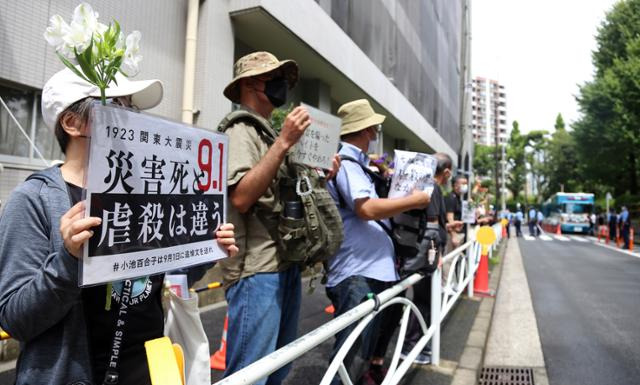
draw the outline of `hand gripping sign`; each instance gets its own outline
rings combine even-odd
[[[427,192],[430,196],[433,191],[434,185],[434,176],[437,163],[436,158],[431,155],[408,151],[394,150],[395,155],[394,160],[395,164],[395,168],[389,192],[389,198],[394,198],[408,196],[416,189]]]
[[[92,113],[89,157],[86,176],[86,215],[102,218],[102,224],[94,229],[94,235],[85,245],[80,263],[80,286],[91,285],[155,274],[214,261],[228,256],[226,251],[215,242],[213,232],[226,221],[226,181],[228,138],[224,134],[212,132],[119,107],[95,105]]]

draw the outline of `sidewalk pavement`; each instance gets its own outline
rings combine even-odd
[[[484,358],[484,367],[521,367],[533,369],[535,384],[540,385],[548,385],[548,381],[540,339],[529,287],[517,239],[512,238],[508,240],[506,253],[503,262],[501,277]]]

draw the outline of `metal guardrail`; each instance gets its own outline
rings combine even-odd
[[[452,268],[445,279],[446,285],[442,287],[441,269],[437,269],[431,276],[431,325],[428,329],[424,320],[416,305],[407,299],[397,296],[425,277],[420,274],[413,274],[378,295],[379,307],[376,311],[376,299],[370,299],[347,312],[239,371],[219,381],[214,385],[251,384],[265,377],[319,345],[350,325],[358,322],[357,326],[347,338],[331,363],[319,385],[328,385],[337,374],[345,385],[353,385],[343,361],[348,352],[369,323],[382,311],[388,307],[401,305],[405,307],[393,356],[384,381],[383,385],[395,384],[399,382],[412,365],[413,361],[431,339],[432,365],[438,365],[440,360],[440,331],[442,322],[462,293],[462,289],[466,287],[468,296],[473,297],[474,274],[479,266],[481,247],[474,239],[447,254],[443,259],[443,263],[451,262]],[[423,331],[423,335],[400,365],[400,357],[409,319],[413,311]],[[490,256],[502,237],[502,226],[498,224],[492,227],[496,235],[496,242],[489,249]]]

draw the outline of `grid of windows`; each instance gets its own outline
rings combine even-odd
[[[50,160],[62,159],[63,155],[60,150],[53,131],[46,126],[42,119],[40,103],[40,92],[0,84],[0,96],[5,105],[0,104],[0,161],[10,163],[28,164],[33,163],[41,163],[39,156],[27,139],[27,135],[45,159]]]

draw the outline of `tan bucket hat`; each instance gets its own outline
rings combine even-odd
[[[285,77],[289,85],[289,89],[293,88],[298,80],[298,66],[296,62],[292,60],[286,60],[280,61],[271,53],[264,51],[258,51],[244,56],[237,61],[234,66],[234,78],[224,89],[223,94],[234,103],[240,103],[240,91],[238,85],[238,80],[263,74],[282,68]]]
[[[366,99],[359,99],[342,105],[338,110],[338,115],[342,120],[340,136],[360,131],[369,127],[383,123],[387,116],[375,113],[368,100]]]

